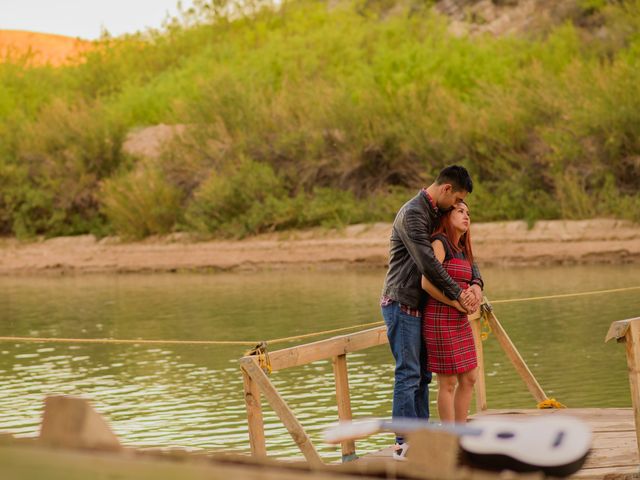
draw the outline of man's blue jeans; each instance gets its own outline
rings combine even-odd
[[[428,386],[431,381],[432,373],[426,370],[426,351],[422,337],[422,318],[409,315],[401,311],[399,303],[394,301],[390,304],[381,308],[383,317],[387,327],[387,334],[392,353],[395,360],[395,379],[393,395],[392,418],[403,417],[425,419],[429,419],[429,409]],[[397,440],[402,441],[402,437],[397,437]]]

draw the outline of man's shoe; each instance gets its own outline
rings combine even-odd
[[[393,455],[392,455],[394,460],[406,461],[406,454],[408,450],[409,446],[407,442],[400,444],[396,443],[394,446]]]

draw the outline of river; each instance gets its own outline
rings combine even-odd
[[[98,275],[30,277],[0,277],[0,336],[188,340],[262,340],[309,333],[382,320],[377,304],[384,271],[311,271],[216,274]],[[0,429],[21,436],[37,436],[44,397],[49,394],[85,395],[107,419],[125,444],[140,446],[176,446],[230,452],[249,452],[239,359],[246,347],[234,345],[176,345],[47,343],[0,342]],[[496,314],[548,395],[571,407],[629,407],[631,403],[623,347],[602,343],[611,321],[640,316],[640,290],[625,292],[494,305]],[[617,288],[640,285],[640,269],[637,265],[530,268],[484,268],[488,299],[495,300]],[[321,429],[337,419],[334,382],[330,360],[272,374],[272,380],[310,434],[324,458],[339,459],[340,449],[322,444]],[[352,406],[355,417],[390,416],[393,362],[387,345],[348,355]],[[489,408],[535,408],[535,402],[491,335],[484,344]],[[263,402],[268,451],[275,456],[296,457],[299,451],[271,409]],[[391,444],[393,436],[379,435],[356,443],[361,454]],[[431,396],[431,409],[436,417],[434,383]],[[291,346],[296,342],[272,346],[272,350]]]

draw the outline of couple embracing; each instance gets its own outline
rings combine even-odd
[[[432,184],[421,191],[400,209],[393,224],[390,242],[389,267],[382,292],[381,307],[386,326],[390,347],[396,363],[393,397],[392,417],[416,418],[425,420],[429,418],[428,388],[433,372],[438,374],[438,412],[442,422],[465,422],[477,373],[477,360],[471,327],[466,316],[479,308],[482,298],[483,281],[473,259],[470,234],[470,211],[464,200],[474,187],[472,181],[465,167],[453,165],[443,169]],[[405,457],[408,447],[401,436],[397,436],[393,455],[397,460]]]

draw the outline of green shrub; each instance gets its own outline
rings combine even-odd
[[[143,165],[131,172],[105,181],[102,185],[101,191],[102,209],[116,233],[126,238],[139,239],[149,235],[158,234],[165,234],[171,232],[179,218],[182,198],[181,192],[167,182],[157,168],[150,166]]]
[[[473,174],[477,190],[471,198],[476,220],[583,218],[598,215],[637,218],[640,175],[640,1],[612,2],[581,0],[573,5],[564,23],[552,22],[533,36],[453,36],[445,20],[417,2],[359,1],[333,9],[311,0],[298,0],[275,9],[258,1],[251,16],[226,18],[220,5],[198,0],[193,10],[158,31],[100,40],[80,64],[59,68],[26,68],[26,59],[12,59],[0,65],[0,233],[24,236],[115,232],[134,237],[184,228],[217,235],[238,237],[273,230],[314,226],[339,227],[353,222],[390,221],[398,208],[446,164],[463,163]],[[121,146],[127,131],[157,123],[188,124],[189,139],[171,144],[152,168],[147,160],[124,157]],[[145,219],[153,204],[160,209]],[[126,191],[135,184],[146,191]]]
[[[285,187],[269,165],[244,158],[236,165],[230,165],[224,170],[220,172],[213,171],[208,178],[195,193],[186,211],[186,224],[200,232],[238,237],[276,229],[282,225],[288,224],[294,213],[288,200]]]

